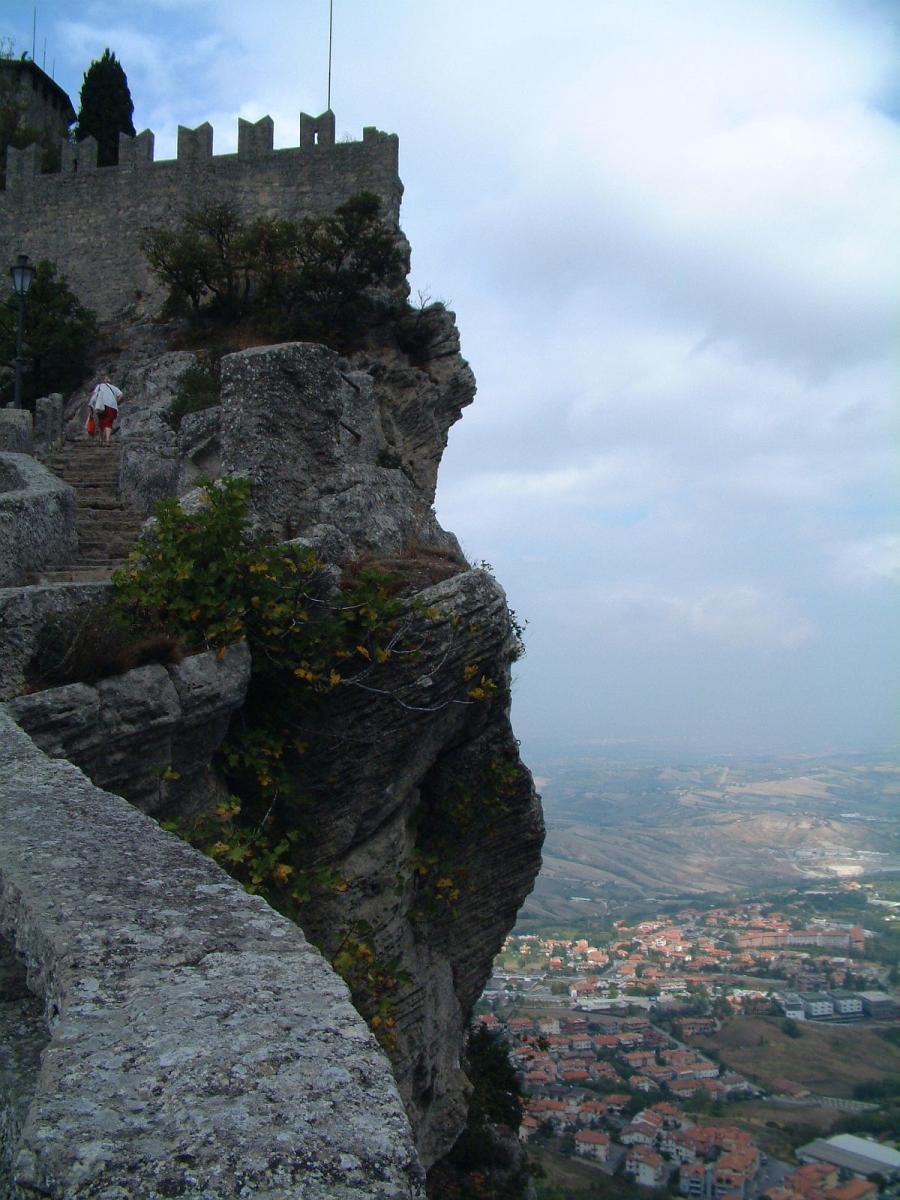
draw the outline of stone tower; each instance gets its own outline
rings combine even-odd
[[[38,132],[41,139],[50,142],[67,137],[69,128],[76,119],[76,112],[69,96],[58,84],[31,60],[0,59],[0,84],[5,92],[8,80],[11,84],[10,91],[24,103],[23,124]]]

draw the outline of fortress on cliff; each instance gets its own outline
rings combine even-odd
[[[159,283],[150,272],[139,245],[143,229],[177,226],[185,213],[205,203],[230,203],[245,220],[266,215],[292,219],[327,213],[357,193],[368,190],[381,198],[385,222],[398,229],[402,185],[398,172],[398,137],[367,126],[360,141],[335,141],[335,114],[329,110],[317,117],[299,114],[299,146],[274,149],[274,123],[268,115],[255,122],[238,119],[238,153],[213,155],[213,127],[207,122],[194,129],[178,126],[176,159],[154,161],[154,134],[146,129],[133,138],[120,134],[118,165],[97,168],[97,143],[91,136],[76,144],[61,137],[61,170],[44,174],[40,144],[7,151],[6,190],[0,193],[0,245],[8,263],[24,252],[33,260],[53,260],[82,302],[106,319],[125,308],[154,309],[162,298]],[[67,97],[34,63],[11,62],[2,69],[20,71],[19,89],[28,98],[28,123],[34,127],[58,133]]]

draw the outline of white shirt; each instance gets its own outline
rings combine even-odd
[[[118,410],[118,402],[122,395],[122,391],[108,382],[101,382],[95,388],[91,395],[89,403],[90,408],[100,413],[106,406]]]

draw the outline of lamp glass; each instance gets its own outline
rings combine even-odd
[[[13,289],[16,294],[23,297],[27,294],[35,274],[35,267],[30,263],[27,255],[19,255],[17,263],[9,269],[13,282]]]

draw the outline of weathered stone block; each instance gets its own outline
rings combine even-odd
[[[77,545],[75,494],[73,489],[28,455],[0,452],[0,588],[26,583],[31,574],[49,562],[63,560],[75,552]]]
[[[53,393],[49,396],[38,398],[35,403],[34,426],[34,445],[44,455],[61,442],[63,429],[63,396],[59,393]]]
[[[0,409],[0,451],[22,454],[31,454],[33,449],[33,420],[30,411],[22,409],[10,408]]]

